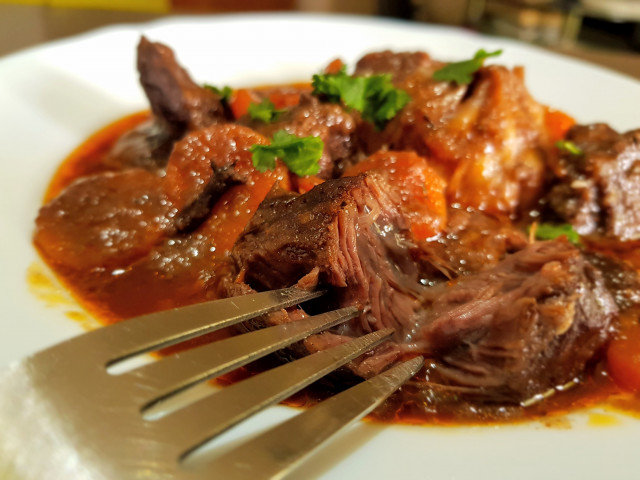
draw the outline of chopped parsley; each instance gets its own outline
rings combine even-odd
[[[456,83],[459,85],[469,84],[473,79],[473,74],[482,67],[486,58],[498,56],[502,53],[502,50],[498,50],[493,52],[488,52],[483,49],[480,49],[475,53],[473,58],[468,60],[451,63],[436,71],[433,76],[433,79],[439,81],[451,81]]]
[[[329,101],[335,103],[342,102],[346,107],[356,110],[361,113],[364,119],[374,124],[377,129],[382,129],[388,121],[392,119],[409,101],[410,97],[405,91],[395,88],[391,81],[391,75],[351,76],[346,73],[344,65],[338,73],[314,75],[312,80],[313,94],[317,96],[323,96]]]
[[[561,151],[565,151],[573,155],[579,156],[584,154],[581,148],[577,146],[574,142],[567,140],[561,140],[556,142],[555,146]]]
[[[285,110],[276,109],[273,103],[269,100],[265,98],[260,104],[255,103],[251,103],[248,108],[248,112],[251,118],[252,119],[261,121],[265,123],[270,123],[278,119],[285,111]]]
[[[545,223],[541,223],[536,225],[534,232],[536,240],[551,240],[563,235],[574,245],[580,245],[580,237],[570,224],[561,224],[557,225]]]
[[[233,90],[230,86],[225,86],[221,88],[208,84],[204,84],[204,88],[205,88],[215,93],[221,97],[222,101],[228,103],[230,99]]]
[[[255,168],[259,171],[274,170],[276,163],[276,158],[278,158],[287,166],[290,171],[299,176],[314,175],[318,173],[320,169],[319,162],[323,152],[324,144],[320,138],[311,136],[307,137],[300,137],[288,133],[284,130],[278,130],[273,136],[270,145],[254,145],[249,149],[252,153],[252,161]]]

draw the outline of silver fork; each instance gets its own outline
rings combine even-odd
[[[149,363],[117,375],[106,369],[118,362],[280,309],[290,307],[323,294],[291,288],[219,300],[143,316],[81,335],[26,358],[0,373],[0,478],[28,480],[60,479],[69,480],[185,479],[239,479],[282,478],[324,442],[347,425],[364,416],[419,370],[423,363],[422,357],[410,360],[341,393],[208,462],[189,466],[188,457],[211,439],[256,412],[287,397],[389,338],[392,330],[382,330],[280,366],[210,394],[187,405],[171,404],[191,387],[358,315],[357,308],[345,308],[214,342]],[[173,405],[174,411],[162,411]]]

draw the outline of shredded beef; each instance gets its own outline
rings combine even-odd
[[[413,349],[433,355],[438,365],[432,380],[458,387],[466,387],[475,394],[497,401],[523,401],[554,387],[567,383],[582,373],[588,361],[594,357],[610,337],[614,320],[618,312],[614,299],[606,288],[602,276],[582,255],[580,251],[564,240],[535,243],[508,257],[493,268],[464,277],[452,285],[443,285],[429,289],[426,296],[424,316],[420,321],[421,326],[414,338]]]
[[[317,267],[320,284],[333,286],[339,305],[360,305],[366,312],[358,319],[358,333],[368,332],[387,327],[395,328],[410,321],[419,305],[418,296],[424,288],[420,282],[418,265],[412,260],[406,236],[406,223],[395,203],[390,197],[388,186],[382,178],[374,175],[363,175],[327,181],[303,195],[284,194],[270,197],[264,201],[243,234],[235,244],[232,254],[247,283],[258,290],[279,288],[292,285]]]
[[[301,282],[308,288],[318,283],[333,292],[328,306],[359,305],[365,312],[361,317],[328,332],[309,337],[297,347],[299,352],[322,350],[367,332],[390,327],[396,330],[395,340],[350,366],[352,372],[365,377],[377,373],[403,354],[420,353],[431,357],[437,368],[430,372],[428,380],[490,401],[519,402],[568,382],[582,373],[610,336],[618,309],[601,275],[574,246],[563,240],[526,244],[522,235],[486,215],[462,210],[453,213],[451,232],[460,231],[436,247],[449,256],[448,270],[457,280],[426,282],[417,247],[405,241],[405,221],[387,192],[382,178],[371,174],[328,181],[305,194],[276,193],[265,200],[231,253],[241,279],[256,290],[279,288]],[[477,256],[463,252],[478,249]]]

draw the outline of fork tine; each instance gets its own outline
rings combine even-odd
[[[355,317],[359,311],[357,307],[348,307],[293,322],[270,327],[219,341],[189,350],[141,367],[121,376],[126,377],[143,391],[148,398],[143,404],[143,410],[172,394],[205,379],[221,375],[229,371],[266,355],[313,334]]]
[[[154,422],[159,434],[168,439],[178,450],[178,454],[183,458],[192,451],[232,426],[268,406],[284,399],[330,372],[384,341],[393,334],[393,329],[385,329],[360,337],[348,342],[280,366],[230,386]]]
[[[333,436],[370,412],[410,378],[417,373],[424,363],[423,357],[417,357],[393,367],[389,370],[336,395],[314,407],[268,430],[264,433],[243,443],[206,464],[206,472],[214,472],[218,477],[233,480],[254,480],[259,478],[280,479],[289,473]],[[250,461],[247,461],[247,452],[250,452]]]
[[[322,295],[324,291],[307,291],[292,287],[284,289],[257,293],[210,301],[141,316],[103,328],[69,340],[49,349],[58,351],[82,349],[87,352],[93,352],[96,358],[105,357],[104,361],[109,365],[135,355],[162,348],[247,320],[269,312],[295,305]]]

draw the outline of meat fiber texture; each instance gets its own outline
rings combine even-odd
[[[294,284],[310,273],[312,281],[333,286],[333,300],[336,305],[359,305],[365,312],[353,322],[334,331],[330,340],[317,336],[306,341],[311,350],[348,340],[349,336],[391,327],[401,332],[403,323],[410,321],[419,307],[419,296],[424,287],[420,282],[417,264],[411,260],[410,245],[406,240],[407,226],[395,203],[389,196],[389,187],[382,178],[374,175],[365,175],[327,181],[304,195],[274,194],[265,200],[232,251],[232,255],[247,284],[258,290],[278,288]]]
[[[226,296],[298,284],[300,288],[328,287],[330,294],[323,309],[356,304],[363,312],[357,319],[299,343],[292,351],[294,356],[325,349],[371,331],[393,327],[395,338],[350,364],[350,371],[362,377],[372,376],[404,355],[426,354],[435,366],[422,380],[493,401],[519,402],[579,376],[608,339],[618,310],[601,277],[576,248],[563,241],[528,244],[523,234],[503,219],[538,200],[542,183],[542,158],[546,140],[541,125],[541,107],[527,95],[520,70],[484,66],[469,87],[432,81],[433,71],[443,65],[423,53],[381,52],[365,56],[357,65],[357,74],[391,73],[394,82],[411,93],[412,102],[379,133],[353,112],[306,95],[273,124],[231,124],[228,108],[215,93],[196,84],[177,63],[169,47],[142,39],[138,49],[138,69],[153,112],[153,120],[121,137],[103,164],[113,171],[78,179],[40,210],[34,241],[46,257],[63,270],[86,270],[127,266],[151,253],[168,237],[185,239],[208,216],[216,200],[233,184],[252,182],[253,169],[249,146],[268,143],[266,136],[282,128],[294,134],[320,136],[325,144],[319,175],[329,180],[303,195],[274,190],[258,210],[231,252],[232,274],[221,283]],[[639,202],[636,132],[621,136],[605,127],[592,127],[569,134],[586,154],[571,166],[564,156],[553,165],[558,197],[568,194],[579,215],[556,209],[579,228],[592,226],[620,239],[637,239],[640,217],[624,213]],[[449,209],[445,231],[427,242],[413,243],[398,194],[384,176],[374,173],[331,180],[347,164],[380,147],[410,149],[424,155],[448,181]],[[270,314],[263,323],[294,322],[308,313],[296,308]]]
[[[332,290],[331,306],[357,305],[365,312],[358,318],[329,332],[310,337],[303,343],[306,351],[322,350],[368,332],[390,327],[396,331],[394,340],[350,366],[355,373],[366,377],[384,369],[399,356],[421,353],[435,360],[437,366],[427,381],[492,401],[518,402],[567,382],[581,374],[609,337],[618,309],[599,272],[585,261],[579,250],[564,240],[532,243],[488,268],[428,287],[416,257],[421,248],[406,241],[403,219],[382,179],[374,174],[327,181],[304,195],[276,194],[265,200],[233,250],[232,255],[242,279],[255,290],[279,288],[302,282],[306,285],[320,284]],[[281,315],[272,322],[291,321]]]
[[[492,399],[523,401],[554,387],[560,386],[578,377],[611,336],[618,311],[614,298],[606,288],[601,274],[565,239],[544,242],[536,242],[511,255],[491,269],[461,278],[452,285],[440,285],[429,290],[424,301],[424,315],[419,321],[419,329],[412,339],[411,348],[432,355],[438,363],[431,381],[464,388],[466,392]]]

